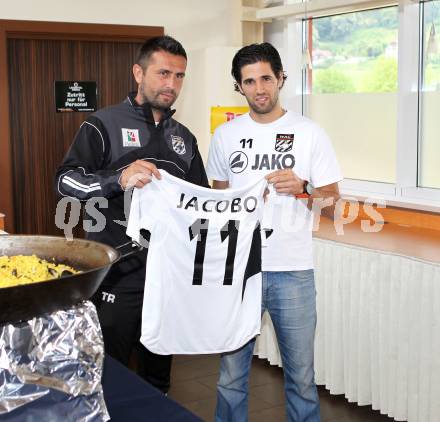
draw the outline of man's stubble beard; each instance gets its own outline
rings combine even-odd
[[[174,96],[174,100],[168,103],[164,103],[160,101],[157,100],[158,96],[160,95],[162,91],[159,91],[155,97],[153,98],[148,98],[148,97],[145,93],[143,85],[140,85],[140,87],[139,92],[141,96],[144,103],[148,103],[154,109],[161,111],[165,111],[167,110],[173,105],[177,98],[177,95],[173,91]]]
[[[278,102],[279,94],[278,92],[278,94],[273,97],[275,98],[271,98],[269,102],[265,108],[262,108],[257,105],[256,101],[252,101],[247,98],[246,97],[249,106],[256,114],[260,114],[262,115],[267,114],[274,110]]]

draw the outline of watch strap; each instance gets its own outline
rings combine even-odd
[[[306,180],[304,180],[303,185],[303,192],[294,196],[297,198],[309,198],[310,196],[310,195],[307,191],[307,185],[310,183]]]

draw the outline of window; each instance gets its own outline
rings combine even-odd
[[[440,188],[440,126],[439,122],[440,104],[440,42],[439,38],[440,30],[440,0],[424,1],[421,5],[421,32],[422,36],[421,73],[420,115],[419,150],[418,173],[418,186],[428,188]]]
[[[394,6],[385,8],[310,19],[306,21],[307,47],[312,59],[312,68],[307,71],[307,96],[305,113],[324,127],[332,139],[345,178],[386,183],[396,183],[397,97],[398,37],[398,7]]]
[[[316,0],[292,4],[286,0],[286,4],[265,12],[262,18],[286,16],[283,27],[274,21],[268,40],[280,47],[289,75],[289,91],[284,93],[284,102],[297,109],[302,105],[304,115],[311,117],[329,133],[335,147],[345,177],[340,189],[344,195],[386,200],[387,204],[440,212],[440,49],[440,0],[382,0],[348,1],[345,5],[339,0],[329,0],[325,4]],[[278,37],[281,30],[284,37]]]

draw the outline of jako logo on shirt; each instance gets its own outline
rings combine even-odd
[[[139,130],[137,129],[133,129],[121,128],[122,132],[123,144],[124,147],[140,147],[141,145],[140,146]]]
[[[289,168],[293,168],[295,164],[295,157],[291,154],[255,154],[253,164],[251,164],[250,170],[279,170]],[[249,161],[248,157],[243,151],[235,151],[230,155],[229,162],[230,171],[236,174],[243,172],[248,167]]]
[[[287,152],[292,150],[293,143],[294,139],[294,134],[277,134],[276,136],[275,149],[277,152]]]
[[[229,164],[230,170],[234,173],[240,173],[244,171],[247,167],[248,163],[248,158],[246,154],[244,152],[240,151],[234,151],[230,156],[229,160]]]
[[[174,135],[171,135],[172,145],[173,149],[177,154],[182,155],[186,153],[186,149],[184,141],[182,137]]]

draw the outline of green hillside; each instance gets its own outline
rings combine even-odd
[[[395,92],[397,88],[397,52],[398,30],[398,7],[389,7],[371,11],[367,11],[314,19],[312,48],[313,60],[313,93],[322,93]],[[440,52],[425,58],[425,86],[440,89]],[[436,24],[439,38],[440,30],[440,2],[434,2],[426,14],[430,19],[425,21],[425,48],[433,20]]]

